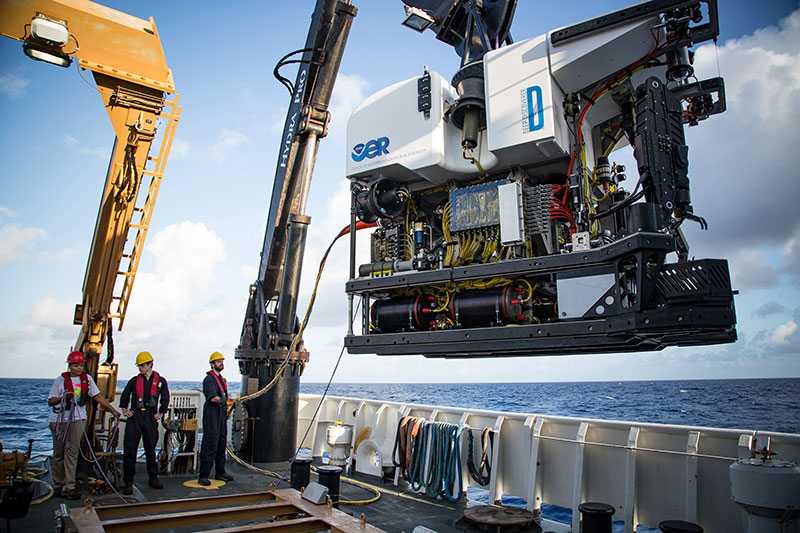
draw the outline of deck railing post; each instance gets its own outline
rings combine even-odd
[[[581,503],[582,495],[583,466],[584,450],[586,434],[588,429],[588,423],[581,422],[577,431],[575,447],[575,456],[573,486],[572,525],[572,531],[580,531],[580,513],[578,508]]]
[[[640,429],[637,427],[631,427],[629,431],[627,443],[628,449],[626,453],[626,485],[624,509],[625,533],[631,533],[635,532],[637,519],[636,512],[636,449],[638,442]]]

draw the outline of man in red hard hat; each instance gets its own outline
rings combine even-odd
[[[53,445],[54,451],[51,471],[53,482],[54,494],[72,500],[78,500],[80,496],[75,486],[75,479],[78,454],[87,419],[86,408],[89,398],[92,398],[116,417],[120,418],[120,413],[111,405],[101,393],[91,376],[85,373],[85,357],[81,351],[74,351],[69,354],[67,361],[69,370],[55,379],[48,396],[48,405],[53,408],[49,418],[49,424],[53,437]]]

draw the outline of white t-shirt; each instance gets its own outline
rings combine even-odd
[[[78,405],[81,393],[80,376],[71,378],[73,386],[74,395],[70,411],[63,412],[64,401],[54,407],[55,411],[51,411],[49,418],[49,422],[67,422],[77,420],[86,420],[87,416],[85,406]],[[59,375],[55,380],[49,393],[48,398],[63,398],[65,390],[63,376]],[[88,396],[91,398],[101,393],[91,375],[87,374],[88,382]]]

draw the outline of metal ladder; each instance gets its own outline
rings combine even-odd
[[[176,93],[173,101],[165,101],[165,108],[169,107],[169,112],[162,112],[158,117],[167,119],[166,127],[162,137],[157,157],[148,156],[148,162],[154,162],[154,170],[144,170],[141,174],[151,177],[147,195],[141,204],[134,207],[134,214],[127,230],[129,238],[133,229],[137,231],[133,240],[126,238],[126,244],[132,241],[132,248],[128,251],[124,251],[114,288],[115,292],[119,287],[119,292],[112,296],[112,302],[117,301],[116,312],[110,310],[109,318],[118,319],[118,330],[122,330],[130,296],[150,223],[151,218],[166,163],[172,144],[176,127],[179,120],[182,108],[178,106],[179,97]],[[123,270],[122,265],[125,259],[128,259],[127,268]],[[134,221],[137,213],[140,219]],[[139,200],[143,195],[138,195]],[[137,204],[141,203],[137,198]]]

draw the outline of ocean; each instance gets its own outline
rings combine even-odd
[[[433,384],[332,384],[328,394],[334,396],[371,398],[379,400],[514,412],[657,423],[794,433],[800,433],[800,378],[760,379],[539,383]],[[47,421],[49,409],[46,403],[52,379],[20,379],[0,378],[0,442],[6,451],[27,449],[29,439],[34,439],[33,454],[51,454],[52,443]],[[325,390],[325,383],[301,383],[301,392],[320,394]],[[199,389],[200,382],[170,382],[171,390]]]

